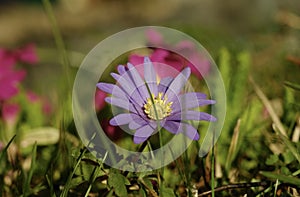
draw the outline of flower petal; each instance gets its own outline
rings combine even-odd
[[[120,64],[117,68],[118,71],[120,75],[123,75],[126,71],[126,70],[125,66],[121,65]]]
[[[144,119],[140,117],[135,117],[132,122],[129,123],[129,127],[131,130],[135,130],[147,124],[148,122]]]
[[[131,93],[135,88],[134,83],[133,85],[132,81],[128,80],[124,77],[125,73],[122,76],[115,73],[111,73],[111,75],[117,82],[128,95],[132,94]]]
[[[124,125],[128,124],[133,121],[132,116],[130,113],[121,113],[123,114],[119,114],[113,117],[109,122],[111,125],[116,126],[120,125]]]
[[[181,123],[181,129],[183,129],[183,131],[184,135],[185,135],[191,139],[194,140],[199,140],[200,136],[198,132],[193,126],[189,124]]]
[[[183,111],[175,114],[173,114],[166,119],[169,120],[177,121],[186,120],[198,120],[198,121],[202,120],[209,121],[213,122],[217,120],[215,117],[207,113],[198,111]]]
[[[164,125],[163,126],[165,129],[174,134],[182,133],[188,137],[193,140],[198,140],[200,136],[199,136],[198,132],[194,127],[189,124],[184,123],[180,122],[172,121],[166,121]]]
[[[166,92],[167,97],[171,100],[173,100],[173,97],[176,97],[177,95],[186,83],[191,73],[189,66],[182,71],[176,77],[169,86],[168,90]]]
[[[167,78],[162,78],[158,86],[158,92],[160,92],[165,93],[167,89],[173,80],[173,78],[171,77],[165,77]]]
[[[217,103],[213,100],[209,100],[205,99],[206,97],[206,95],[202,93],[195,92],[192,92],[181,95],[179,95],[179,100],[174,98],[173,99],[173,105],[171,106],[174,106],[173,111],[173,113],[178,113],[176,112],[184,111],[190,109],[207,105],[213,104]]]
[[[125,92],[118,86],[113,84],[107,83],[103,83],[101,82],[97,84],[97,87],[101,90],[109,94],[111,94],[115,97],[121,98],[124,99],[128,99],[128,97],[127,97]]]
[[[136,110],[135,110],[133,105],[127,100],[122,99],[113,97],[107,97],[106,96],[105,101],[108,103],[115,106],[122,108],[126,110],[128,110],[132,112],[136,113]]]
[[[156,73],[155,71],[152,63],[148,57],[145,57],[144,60],[144,74],[145,80],[150,90],[150,92],[154,94],[155,95],[157,95],[157,86]]]
[[[139,144],[145,141],[151,136],[155,129],[155,127],[151,127],[153,126],[147,124],[147,125],[144,126],[136,130],[135,135],[134,133],[134,138],[133,140],[135,144]]]
[[[139,73],[134,66],[130,63],[126,64],[128,65],[130,77],[131,77],[135,85],[136,86],[140,96],[142,99],[142,101],[140,102],[146,101],[147,98],[149,98],[149,93],[145,85],[145,83],[143,79],[141,77]]]

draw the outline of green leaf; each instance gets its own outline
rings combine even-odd
[[[126,185],[130,185],[130,183],[128,179],[126,177],[119,173],[115,172],[111,172],[108,176],[108,185],[113,188],[117,196],[124,197],[122,196],[126,197],[127,196],[127,192]]]
[[[160,193],[161,195],[159,196],[168,197],[175,197],[175,195],[173,189],[164,187],[162,187]]]
[[[150,179],[146,178],[143,179],[143,184],[144,184],[148,187],[146,188],[153,189],[153,185]]]
[[[288,150],[289,151],[287,151],[282,154],[283,156],[284,162],[285,164],[289,164],[294,161],[295,161],[295,158],[292,152]]]
[[[270,155],[266,160],[266,162],[264,162],[268,165],[272,165],[276,164],[279,160],[279,159],[278,155]]]
[[[268,178],[276,180],[277,179],[282,182],[287,183],[289,183],[295,185],[300,186],[300,179],[298,178],[285,175],[273,173],[274,172],[261,171],[263,172],[260,172],[262,175]]]
[[[285,167],[287,166],[282,166],[280,169],[281,173],[285,175],[291,175],[291,172],[290,172],[289,168]]]

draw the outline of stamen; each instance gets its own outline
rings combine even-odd
[[[157,120],[161,120],[166,117],[170,115],[172,111],[171,104],[172,106],[173,102],[167,102],[168,99],[166,95],[165,95],[163,99],[163,94],[161,91],[156,98],[152,93],[152,98],[148,98],[146,104],[144,104],[144,111],[150,119]],[[153,97],[153,101],[152,100]],[[154,101],[154,103],[152,102]]]

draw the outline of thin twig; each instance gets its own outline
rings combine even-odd
[[[268,182],[264,181],[260,182],[245,183],[231,184],[218,187],[214,189],[214,192],[218,192],[228,190],[243,188],[258,187],[262,186],[264,187],[269,185]],[[202,193],[197,196],[199,197],[204,196],[212,194],[212,190],[208,191]]]

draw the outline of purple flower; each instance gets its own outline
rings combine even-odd
[[[175,77],[166,77],[157,82],[157,73],[152,63],[148,57],[145,57],[143,65],[144,77],[136,70],[138,69],[129,62],[126,67],[122,65],[118,66],[118,74],[112,72],[111,75],[117,82],[116,84],[104,83],[101,82],[97,84],[98,88],[107,93],[113,95],[110,97],[106,97],[105,101],[110,104],[126,110],[126,112],[116,115],[110,120],[110,124],[114,126],[127,125],[131,130],[135,130],[133,142],[137,144],[144,142],[153,134],[160,131],[161,127],[173,134],[177,134],[182,133],[193,140],[199,140],[199,135],[197,130],[186,121],[193,120],[197,120],[216,121],[216,118],[207,113],[194,110],[196,108],[206,105],[214,104],[216,101],[206,99],[206,94],[195,92],[182,93],[182,89],[186,84],[192,70],[188,66]]]

